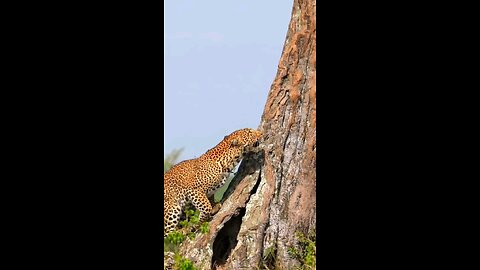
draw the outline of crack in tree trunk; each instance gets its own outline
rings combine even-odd
[[[241,208],[236,210],[238,213],[233,216],[225,225],[219,232],[215,240],[213,245],[212,270],[216,270],[218,266],[225,264],[231,251],[236,246],[237,242],[237,236],[239,232],[242,220],[246,212],[246,208]],[[250,195],[255,194],[257,190],[260,183],[260,173],[257,179],[255,185],[250,192]],[[247,200],[246,206],[250,200],[250,196]],[[261,154],[262,159],[264,154]],[[233,188],[236,186],[234,184]]]

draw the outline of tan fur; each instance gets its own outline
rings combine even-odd
[[[248,152],[253,151],[262,133],[253,129],[246,128],[234,132],[226,137],[216,146],[198,158],[184,161],[174,166],[164,174],[164,236],[174,230],[178,223],[185,204],[188,201],[192,202],[193,206],[200,211],[200,222],[206,221],[209,217],[212,210],[212,206],[208,198],[214,194],[214,192],[224,184],[229,174],[243,157]]]

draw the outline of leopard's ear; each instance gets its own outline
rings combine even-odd
[[[234,146],[240,146],[241,144],[238,139],[234,139],[231,141],[231,145]]]

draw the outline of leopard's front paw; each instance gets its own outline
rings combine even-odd
[[[211,215],[215,215],[221,208],[222,204],[219,202],[220,203],[216,203],[213,207],[211,211]]]

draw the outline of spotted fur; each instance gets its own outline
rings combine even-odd
[[[206,221],[209,217],[212,210],[212,206],[209,199],[219,187],[223,186],[229,174],[243,157],[247,153],[255,150],[262,133],[252,129],[246,128],[234,132],[226,137],[216,146],[198,158],[184,161],[174,166],[164,174],[164,236],[175,229],[179,221],[181,213],[186,202],[188,201],[192,202],[193,206],[200,211],[200,222]]]

